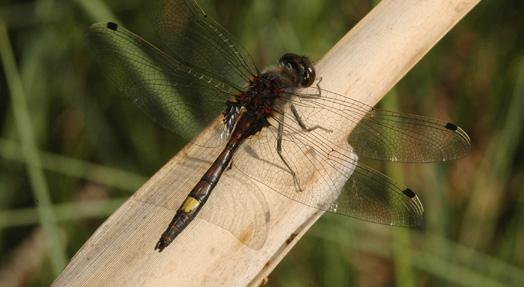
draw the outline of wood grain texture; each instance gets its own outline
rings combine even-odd
[[[164,198],[167,202],[174,198],[173,194],[187,194],[214,158],[212,152],[190,143],[163,167],[104,223],[81,248],[55,282],[53,286],[234,286],[259,285],[315,221],[323,214],[319,211],[294,202],[258,183],[244,180],[233,171],[225,173],[216,189],[262,193],[269,212],[267,238],[262,248],[258,250],[250,249],[225,230],[198,218],[162,253],[155,252],[153,248],[160,235],[175,213],[170,209],[143,201],[144,198]],[[316,66],[319,75],[323,78],[322,87],[374,106],[412,66],[469,11],[477,4],[478,0],[384,0],[335,45]],[[323,186],[313,178],[306,183],[304,192]],[[196,140],[203,140],[211,133],[211,129],[205,129]],[[213,194],[207,204],[220,204],[213,201]]]

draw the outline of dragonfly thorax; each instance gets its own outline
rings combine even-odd
[[[281,57],[276,68],[257,75],[251,80],[247,89],[243,92],[236,96],[236,100],[232,102],[227,102],[226,110],[223,113],[226,130],[228,134],[232,131],[241,113],[249,114],[245,118],[249,118],[251,122],[250,134],[256,133],[269,124],[267,118],[273,115],[275,102],[283,93],[290,92],[296,88],[301,88],[310,86],[315,80],[315,71],[313,66],[307,57],[291,53],[287,53]]]

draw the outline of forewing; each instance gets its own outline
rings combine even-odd
[[[203,73],[216,76],[223,82],[241,89],[258,73],[250,55],[240,45],[236,44],[229,33],[219,24],[210,17],[192,0],[160,0],[153,10],[152,19],[156,19],[154,34],[156,34],[155,41],[168,53],[182,62],[191,63],[193,67],[198,67]]]
[[[362,119],[351,133],[348,140],[354,148],[356,153],[361,156],[374,159],[404,162],[427,162],[446,161],[459,158],[469,151],[471,142],[467,134],[459,127],[453,124],[426,117],[410,114],[406,114],[383,110],[373,109]]]
[[[89,33],[90,41],[107,76],[138,106],[157,123],[187,139],[191,139],[204,127],[220,114],[225,107],[225,101],[235,93],[235,89],[227,84],[210,76],[205,75],[170,56],[135,34],[114,23],[98,23],[91,26]]]
[[[310,87],[306,92],[298,93],[290,98],[290,102],[305,109],[307,113],[327,112],[342,121],[350,133],[348,137],[348,142],[359,156],[373,159],[403,162],[428,162],[445,161],[459,158],[469,151],[471,143],[467,134],[459,127],[451,123],[413,114],[400,113],[377,109],[358,101],[327,90],[318,90]],[[316,98],[309,95],[320,93]]]
[[[292,114],[289,105],[275,106],[275,117],[270,121],[272,125],[262,130],[260,134],[249,139],[233,158],[234,166],[250,177],[260,182],[288,198],[317,209],[379,223],[402,226],[413,226],[421,223],[423,209],[418,197],[410,190],[397,184],[381,173],[363,165],[358,161],[358,157],[343,139],[336,139],[340,123],[329,125],[327,120],[322,122],[322,116],[330,116],[329,111],[323,115],[308,112],[305,106],[299,107],[302,114],[301,121],[310,128],[314,126],[313,122],[325,125],[309,131],[303,129]],[[311,183],[315,183],[315,187],[307,188]],[[317,121],[310,121],[316,117]]]

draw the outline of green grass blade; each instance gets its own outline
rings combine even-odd
[[[524,113],[524,96],[517,86],[511,100],[505,117],[504,124],[500,126],[500,131],[488,148],[487,156],[485,156],[479,170],[473,194],[466,212],[461,235],[461,241],[480,250],[484,250],[488,248],[490,243],[497,234],[496,230],[500,214],[503,207],[501,203],[504,199],[505,194],[504,189],[507,185],[512,173],[513,163],[518,151],[523,129]],[[519,77],[522,77],[522,70],[520,70]],[[522,69],[522,65],[518,68]]]
[[[110,187],[119,188],[124,190],[135,191],[148,179],[140,175],[101,165],[95,164],[80,160],[56,154],[40,151],[39,153],[42,163],[42,168],[51,171],[77,178],[80,178],[106,185]],[[21,162],[26,162],[26,158],[18,143],[0,138],[0,157]]]
[[[521,140],[523,128],[524,88],[524,55],[520,57],[519,62],[516,82],[506,121],[502,136],[500,141],[505,143],[509,148],[499,152],[499,157],[510,157],[503,159],[511,162],[514,158],[518,143]],[[509,234],[514,236],[506,236],[500,249],[501,256],[509,261],[516,260],[517,254],[519,254],[519,233],[522,234],[522,228],[524,221],[524,208],[520,208],[517,212],[516,216],[512,217],[508,225]],[[507,169],[511,169],[511,164],[507,164],[504,171],[500,176],[510,177],[513,172]],[[518,194],[516,206],[524,206],[524,193]]]
[[[34,195],[37,205],[38,215],[49,246],[52,266],[55,275],[58,275],[68,261],[58,233],[58,229],[55,216],[51,207],[51,203],[48,189],[45,177],[41,169],[41,164],[35,143],[31,123],[29,116],[24,90],[16,65],[4,21],[0,21],[0,54],[4,69],[9,90],[11,94],[11,103],[16,125],[22,142],[22,147],[27,163],[27,170]]]
[[[406,287],[415,286],[415,275],[412,268],[412,254],[411,245],[410,230],[402,228],[394,228],[392,231],[393,238],[392,243],[393,258],[395,269],[395,278],[397,286],[404,286]],[[397,97],[394,88],[384,99],[382,103],[385,109],[398,111]],[[388,163],[386,164],[388,175],[398,182],[403,182],[403,173],[400,167],[394,163]]]
[[[409,262],[411,269],[421,271],[434,276],[450,283],[462,286],[524,286],[524,271],[518,267],[501,260],[439,236],[425,235],[411,233],[411,239],[415,244],[430,240],[435,243],[431,245],[414,244],[410,251],[411,256]],[[350,222],[342,222],[330,223],[312,230],[310,234],[338,244],[345,243],[332,235],[342,228],[350,227],[355,229],[351,244],[342,245],[346,248],[350,248],[383,257],[395,260],[387,244],[390,240],[389,234],[390,228],[380,227],[363,222],[354,221]],[[449,251],[442,254],[441,250]],[[404,286],[399,284],[397,279],[397,286]],[[323,232],[315,232],[320,229]],[[493,272],[496,268],[497,272]]]
[[[66,221],[79,220],[93,218],[104,218],[112,214],[127,198],[118,198],[114,199],[93,200],[69,203],[59,204],[52,206],[57,221]],[[36,208],[23,208],[21,209],[0,211],[0,229],[10,227],[25,225],[37,224],[39,212]]]
[[[87,13],[89,17],[97,22],[110,21],[117,21],[118,19],[112,12],[104,2],[99,0],[76,0],[80,7]]]

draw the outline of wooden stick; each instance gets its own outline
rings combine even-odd
[[[238,190],[244,192],[263,192],[269,211],[267,238],[262,248],[258,250],[249,249],[227,231],[198,218],[162,253],[155,252],[153,248],[159,236],[171,219],[175,211],[153,204],[145,203],[142,198],[154,198],[157,203],[169,202],[179,194],[185,195],[202,175],[212,159],[198,146],[189,144],[160,170],[105,222],[82,247],[54,283],[54,286],[230,286],[260,285],[295,243],[323,213],[287,199],[264,186],[236,179],[226,172],[216,189]],[[318,74],[323,78],[322,87],[345,95],[371,105],[376,104],[385,94],[456,23],[477,4],[479,0],[384,0],[333,47],[317,65]],[[313,176],[311,182],[304,183],[304,192],[316,188],[322,188]],[[197,137],[201,140],[213,132],[208,128]],[[214,200],[211,196],[208,205]]]

